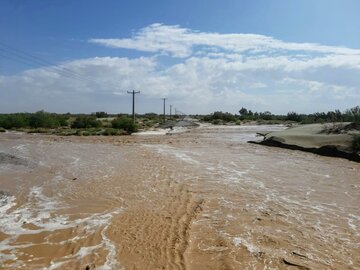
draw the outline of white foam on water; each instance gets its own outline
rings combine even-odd
[[[145,136],[158,135],[156,136],[162,135],[166,135],[166,133],[171,129],[158,129],[156,130],[151,130],[139,132],[133,134],[133,135],[138,136]]]
[[[241,237],[233,237],[233,239],[232,239],[235,246],[243,246],[251,253],[259,253],[260,251],[258,247],[257,247],[253,244],[249,242],[245,239]]]
[[[5,216],[6,212],[13,207],[16,206],[16,200],[15,196],[7,196],[5,195],[0,197],[0,216]]]
[[[70,157],[74,160],[70,163],[72,166],[77,166],[79,164],[80,158],[78,157]]]
[[[113,216],[121,213],[122,209],[118,208],[108,212],[97,213],[89,216],[72,220],[66,214],[58,215],[55,212],[56,210],[69,208],[69,206],[43,194],[43,188],[35,186],[30,190],[27,202],[17,208],[16,198],[13,196],[8,197],[2,196],[0,204],[0,227],[2,232],[9,235],[8,238],[0,242],[0,251],[6,251],[11,253],[8,257],[0,256],[0,264],[11,258],[16,258],[16,249],[34,246],[36,244],[30,243],[16,245],[12,244],[21,234],[37,234],[46,231],[53,231],[63,229],[79,227],[86,235],[93,233],[97,230],[103,227],[101,233],[103,240],[99,247],[104,247],[109,253],[107,257],[104,269],[110,269],[114,265],[119,265],[116,261],[116,249],[114,244],[106,237],[105,232]],[[81,248],[73,257],[65,257],[61,259],[70,259],[83,257],[89,254],[89,251],[99,248],[98,246]],[[48,269],[56,269],[67,261],[55,262]],[[39,228],[32,230],[23,227],[26,223],[31,223]],[[45,243],[51,244],[49,241]]]
[[[60,268],[58,267],[60,267],[64,264],[68,262],[69,261],[62,261],[58,262],[52,262],[49,264],[51,265],[43,268],[41,269],[43,270],[55,270]]]
[[[51,262],[50,268],[43,268],[46,269],[54,269],[52,270],[58,269],[65,264],[70,262],[74,260],[74,259],[79,260],[89,255],[91,255],[99,249],[104,248],[108,251],[104,264],[101,266],[97,266],[96,269],[106,270],[121,269],[125,269],[121,265],[116,258],[117,251],[116,246],[113,241],[112,241],[106,236],[106,232],[109,226],[109,222],[111,218],[112,218],[114,214],[118,214],[122,211],[113,211],[115,212],[109,213],[102,218],[97,220],[93,220],[86,225],[94,224],[101,225],[107,224],[101,231],[102,241],[100,244],[92,246],[82,247],[78,250],[78,252],[73,255],[69,255],[64,257],[58,262]]]
[[[20,145],[13,146],[13,148],[15,151],[22,152],[26,152],[27,150],[27,146],[29,145],[25,144],[18,144]]]
[[[356,235],[360,235],[360,232],[358,232],[358,226],[355,224],[353,223],[360,223],[360,217],[352,214],[349,214],[349,215],[348,219],[347,217],[348,225],[351,229],[355,231]]]
[[[14,196],[11,200],[11,202],[3,206],[1,210],[3,212],[7,212],[0,220],[0,225],[2,232],[10,235],[23,234],[34,234],[43,231],[52,231],[58,229],[64,228],[68,218],[64,216],[52,216],[51,214],[53,210],[64,208],[60,203],[53,198],[50,198],[44,195],[42,187],[33,187],[30,191],[28,200],[25,204],[20,206],[12,211],[9,211],[12,207],[16,205]],[[25,223],[31,223],[41,228],[33,231],[22,227]]]
[[[14,172],[19,171],[20,167],[25,168],[25,167],[21,165],[19,166],[20,165],[8,164],[0,164],[0,172]]]
[[[63,266],[63,265],[72,261],[75,259],[78,260],[83,258],[94,253],[97,249],[101,248],[101,247],[100,243],[99,245],[83,247],[80,248],[75,254],[66,256],[60,259],[62,260],[57,262],[52,261],[50,262],[50,266],[42,268],[44,269],[42,270],[46,270],[50,269],[53,270],[58,269]]]
[[[119,269],[124,269],[117,260],[116,257],[116,247],[114,243],[106,236],[106,232],[109,225],[107,225],[102,231],[101,233],[103,241],[103,243],[108,252],[105,263],[103,266],[99,267],[99,269],[106,270]]]
[[[4,261],[11,260],[16,260],[18,259],[16,255],[14,254],[1,254],[2,259],[0,259]]]
[[[143,146],[148,147],[146,148],[154,149],[160,154],[166,155],[168,156],[172,156],[183,161],[187,163],[194,164],[199,164],[199,162],[188,155],[191,153],[188,151],[181,150],[165,145],[149,145],[143,144]]]

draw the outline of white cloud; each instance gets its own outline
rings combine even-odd
[[[346,55],[360,55],[360,50],[352,49],[344,47],[326,46],[314,43],[305,43],[285,42],[268,36],[252,34],[240,34],[236,33],[230,34],[211,33],[195,31],[187,28],[182,28],[177,25],[166,25],[155,23],[144,28],[134,34],[132,38],[108,39],[93,38],[89,40],[90,42],[110,47],[117,48],[135,49],[140,51],[153,52],[159,52],[168,53],[177,57],[189,57],[193,52],[194,46],[201,46],[218,47],[224,50],[238,53],[242,53],[248,51],[255,53],[271,52],[281,50],[339,54]]]
[[[101,110],[112,112],[131,112],[131,96],[125,92],[129,90],[140,90],[141,94],[137,96],[138,112],[162,112],[162,104],[160,98],[167,97],[169,104],[187,113],[206,113],[218,110],[236,112],[243,106],[255,111],[269,110],[275,113],[285,113],[289,111],[310,112],[321,110],[345,109],[359,104],[360,96],[360,50],[307,43],[289,43],[261,35],[205,33],[175,26],[153,24],[135,33],[131,39],[93,39],[92,42],[117,48],[125,48],[148,52],[153,52],[152,56],[145,56],[132,59],[125,57],[98,57],[69,61],[56,67],[73,72],[82,77],[80,80],[54,72],[51,68],[32,69],[12,76],[0,76],[0,107],[4,111],[33,111],[41,109],[63,112],[89,112]],[[175,56],[175,61],[162,62],[164,56],[159,55],[167,54],[172,61]]]

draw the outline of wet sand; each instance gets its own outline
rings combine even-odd
[[[82,137],[58,137],[42,135],[0,134],[0,152],[16,157],[20,163],[4,162],[0,163],[0,188],[5,194],[0,193],[0,269],[360,269],[360,164],[342,159],[318,156],[314,154],[245,143],[255,138],[256,132],[284,129],[279,126],[208,127],[204,126],[186,133],[167,136]]]
[[[272,146],[308,152],[328,156],[345,158],[352,161],[360,162],[360,152],[354,150],[352,146],[353,136],[360,135],[360,124],[352,123],[327,123],[323,124],[315,124],[301,125],[289,128],[285,130],[272,132],[263,135],[264,137],[262,141],[250,141],[253,143],[257,143],[263,145]]]

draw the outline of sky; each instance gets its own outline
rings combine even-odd
[[[290,111],[309,113],[339,109],[344,110],[360,104],[360,1],[354,0],[251,0],[209,0],[155,1],[77,0],[32,0],[0,0],[0,113],[45,111],[63,113],[88,113],[98,111],[113,113],[130,113],[132,108],[131,97],[126,91],[141,91],[136,97],[136,109],[137,113],[162,112],[162,98],[167,98],[167,105],[187,114],[203,114],[218,111],[237,113],[242,106],[255,111],[269,111],[275,114],[285,114]]]

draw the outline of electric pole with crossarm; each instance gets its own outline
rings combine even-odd
[[[133,122],[135,125],[135,94],[139,94],[140,92],[141,91],[136,91],[132,90],[134,91],[127,91],[128,94],[132,94],[132,114]]]

